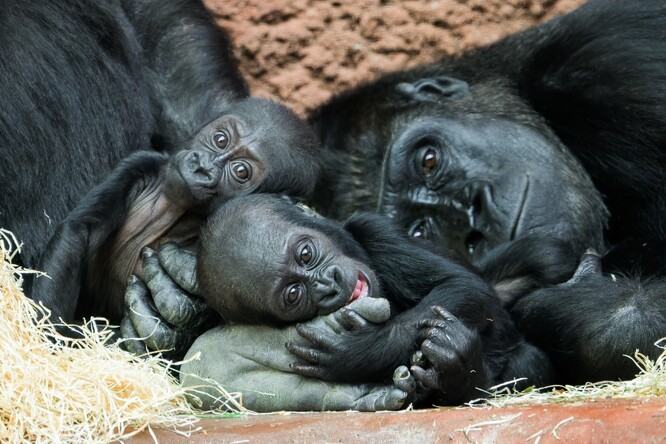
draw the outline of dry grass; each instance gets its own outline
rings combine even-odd
[[[622,381],[604,381],[577,386],[568,385],[564,386],[554,386],[539,388],[530,388],[521,392],[513,392],[510,388],[514,381],[511,381],[491,389],[489,398],[472,401],[470,406],[487,406],[500,407],[519,404],[539,404],[573,402],[581,402],[612,398],[621,399],[644,397],[658,397],[666,395],[666,337],[655,343],[664,351],[654,360],[636,350],[634,357],[626,357],[633,360],[637,367],[638,373],[634,380]]]
[[[103,329],[82,329],[83,339],[72,341],[58,335],[53,326],[43,320],[44,309],[24,296],[20,287],[22,275],[27,272],[10,263],[15,252],[10,251],[11,240],[16,244],[10,233],[0,230],[0,357],[0,442],[106,442],[125,439],[144,430],[154,427],[174,429],[177,433],[188,434],[196,430],[196,413],[187,401],[185,392],[169,370],[168,363],[157,356],[139,358],[120,349],[117,343],[111,343],[111,331],[108,327]],[[228,405],[238,407],[232,398]]]

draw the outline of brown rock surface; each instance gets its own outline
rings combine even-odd
[[[582,0],[349,0],[240,0],[232,2],[223,0],[204,0],[217,19],[218,23],[230,32],[237,45],[237,55],[254,94],[282,101],[302,113],[307,112],[328,99],[332,95],[385,72],[405,68],[432,61],[445,54],[453,54],[495,41],[510,33],[517,32],[582,5]]]

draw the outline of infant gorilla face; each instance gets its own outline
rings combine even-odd
[[[318,174],[317,152],[318,144],[312,129],[285,106],[265,99],[248,98],[230,105],[220,117],[203,127],[188,145],[174,155],[167,171],[167,184],[171,195],[176,197],[180,194],[190,202],[208,202],[214,199],[223,201],[235,196],[260,191],[278,192],[296,195],[306,195],[312,190]]]
[[[358,299],[380,295],[377,277],[367,264],[363,250],[341,226],[304,210],[282,198],[265,195],[257,195],[232,200],[218,209],[208,220],[202,232],[200,252],[198,260],[198,276],[204,298],[228,321],[282,325],[305,321],[334,311]]]

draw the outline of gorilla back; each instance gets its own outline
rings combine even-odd
[[[62,219],[77,199],[109,171],[115,162],[138,146],[149,146],[153,123],[150,110],[150,96],[135,82],[141,71],[136,63],[142,56],[127,19],[118,7],[106,2],[91,1],[71,2],[55,2],[44,0],[28,2],[10,0],[3,5],[3,24],[0,31],[0,52],[3,62],[0,72],[2,111],[0,115],[0,144],[3,150],[4,165],[0,173],[0,226],[11,229],[24,244],[22,257],[26,265],[33,266],[57,222]],[[67,180],[74,175],[78,180]]]

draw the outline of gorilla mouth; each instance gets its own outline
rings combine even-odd
[[[349,299],[348,303],[350,303],[367,296],[369,292],[369,285],[367,279],[363,274],[359,272],[357,281],[354,289]]]

